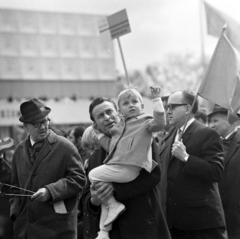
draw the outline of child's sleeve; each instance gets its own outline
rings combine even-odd
[[[105,151],[109,152],[111,139],[109,137],[102,133],[98,134],[98,140],[100,144],[105,150]]]
[[[160,97],[158,98],[154,98],[153,101],[153,119],[149,121],[146,122],[146,127],[149,132],[156,132],[163,129],[166,124],[166,120],[165,109],[164,109],[162,101]]]

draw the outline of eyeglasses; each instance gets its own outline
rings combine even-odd
[[[187,104],[167,104],[165,108],[167,112],[169,109],[171,111],[177,107],[180,106],[189,105]]]
[[[33,125],[33,127],[38,129],[41,128],[42,124],[45,128],[46,127],[49,125],[50,120],[48,117],[45,121],[41,122],[31,123],[32,122],[27,123]]]

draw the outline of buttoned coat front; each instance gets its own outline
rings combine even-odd
[[[218,183],[221,179],[223,174],[223,157],[219,134],[215,131],[195,121],[193,121],[183,134],[182,139],[189,157],[186,163],[172,156],[171,152],[177,131],[177,128],[169,135],[160,153],[160,166],[162,174],[160,183],[161,193],[161,199],[162,205],[166,214],[168,224],[170,228],[174,227],[179,229],[188,230],[200,230],[221,227],[225,226],[224,214],[218,187]]]
[[[151,172],[152,168],[152,156],[148,154],[151,146],[153,134],[151,133],[158,131],[164,127],[165,123],[165,118],[163,112],[154,112],[154,117],[143,112],[138,116],[130,118],[121,118],[121,121],[113,127],[111,131],[112,135],[109,154],[104,163],[109,164],[116,164],[133,165],[138,166],[145,169],[146,171]]]
[[[227,228],[228,236],[229,239],[239,239],[240,237],[240,179],[240,128],[238,130],[231,142],[231,143],[225,155],[224,162],[224,166],[225,168],[223,176],[219,184],[219,188],[222,200],[225,216]]]
[[[32,201],[26,196],[13,196],[10,198],[11,210],[11,217],[17,216],[14,222],[14,232],[17,239],[77,239],[77,208],[78,196],[85,185],[85,177],[79,154],[75,146],[69,142],[66,138],[57,135],[51,130],[41,149],[33,165],[31,164],[27,147],[27,139],[18,145],[13,156],[12,167],[12,185],[23,188],[35,192],[39,189],[45,187],[48,189],[51,195],[51,200],[46,202],[40,202],[36,200]],[[67,209],[67,213],[61,214],[55,212],[52,204],[61,201],[62,199]],[[27,194],[27,191],[21,191],[16,188],[12,188],[12,193],[17,194]]]

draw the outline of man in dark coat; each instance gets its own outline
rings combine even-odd
[[[11,209],[9,214],[14,222],[14,233],[16,239],[77,239],[77,210],[78,196],[84,187],[86,182],[83,168],[79,154],[76,147],[65,138],[56,134],[49,129],[49,118],[47,117],[51,110],[36,99],[32,99],[21,104],[20,111],[22,115],[19,120],[22,122],[29,135],[24,141],[19,144],[14,153],[12,163],[12,184],[16,187],[12,187],[11,191],[14,195],[10,198]]]
[[[160,182],[161,190],[161,201],[165,211],[172,238],[193,238],[226,239],[227,235],[223,210],[220,196],[218,188],[218,184],[223,174],[223,157],[221,144],[219,135],[213,130],[198,122],[194,118],[194,114],[198,109],[197,100],[193,106],[195,97],[191,92],[185,91],[176,91],[169,96],[167,107],[167,112],[170,124],[177,128],[170,133],[165,144],[161,149],[160,156],[162,177]],[[179,141],[179,135],[183,136]]]
[[[99,182],[99,184],[90,185],[89,180],[87,186],[84,191],[81,204],[84,218],[84,239],[95,239],[99,230],[100,212],[101,209],[100,204],[108,198],[113,192],[116,199],[121,202],[126,206],[126,211],[116,219],[112,225],[112,229],[109,234],[111,239],[157,239],[161,238],[166,239],[170,238],[170,236],[164,216],[162,211],[156,186],[159,182],[160,178],[160,170],[158,166],[149,174],[146,170],[141,170],[140,174],[134,181],[127,183],[107,183]],[[111,137],[110,129],[119,121],[116,104],[109,99],[100,97],[93,100],[89,108],[90,116],[100,131]],[[89,158],[89,164],[87,173],[92,169],[103,164],[104,159],[107,157],[107,153],[102,147]],[[157,161],[158,156],[156,144],[153,148],[153,158]]]
[[[240,141],[240,123],[239,114],[238,117],[229,116],[227,110],[223,108],[215,106],[213,111],[208,115],[210,127],[216,130],[222,138],[223,145],[224,151],[224,168],[225,166],[223,177],[219,184],[219,190],[221,195],[227,228],[228,236],[229,239],[240,239],[240,190],[239,192],[240,184],[240,147],[239,149]]]

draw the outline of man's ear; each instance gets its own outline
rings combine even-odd
[[[191,111],[192,107],[189,105],[186,106],[187,110],[186,112],[188,115]]]
[[[141,107],[142,111],[144,108],[144,104],[142,102]]]

